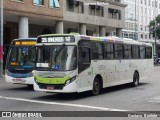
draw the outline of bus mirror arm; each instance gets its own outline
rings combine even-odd
[[[35,54],[36,56],[36,53],[35,48],[37,47],[33,46],[29,48],[31,52]],[[34,63],[36,62],[34,57],[34,59],[29,58],[31,59],[28,60]]]

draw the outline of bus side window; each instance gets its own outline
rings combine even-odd
[[[103,58],[103,46],[102,45],[104,44],[100,43],[94,42],[92,44],[92,59],[97,60],[102,60]]]

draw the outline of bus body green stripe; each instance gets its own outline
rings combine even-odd
[[[65,78],[45,78],[37,76],[35,76],[36,80],[38,83],[47,84],[65,84],[66,81],[70,79],[70,77],[68,76],[63,77]]]

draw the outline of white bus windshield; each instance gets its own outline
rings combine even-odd
[[[62,44],[64,45],[61,45],[45,46],[37,47],[37,53],[36,68],[37,70],[56,71],[68,71],[76,69],[77,65],[77,52],[76,48],[77,48],[76,46],[66,45]]]
[[[16,67],[20,68],[29,69],[34,69],[34,63],[30,61],[33,60],[35,56],[33,51],[30,51],[30,46],[17,46],[19,47],[15,46],[12,46],[10,49],[9,57],[7,58],[9,58],[7,62],[7,67],[11,67],[18,68]]]

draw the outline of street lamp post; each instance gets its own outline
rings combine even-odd
[[[0,79],[2,77],[3,73],[3,0],[0,0]]]

